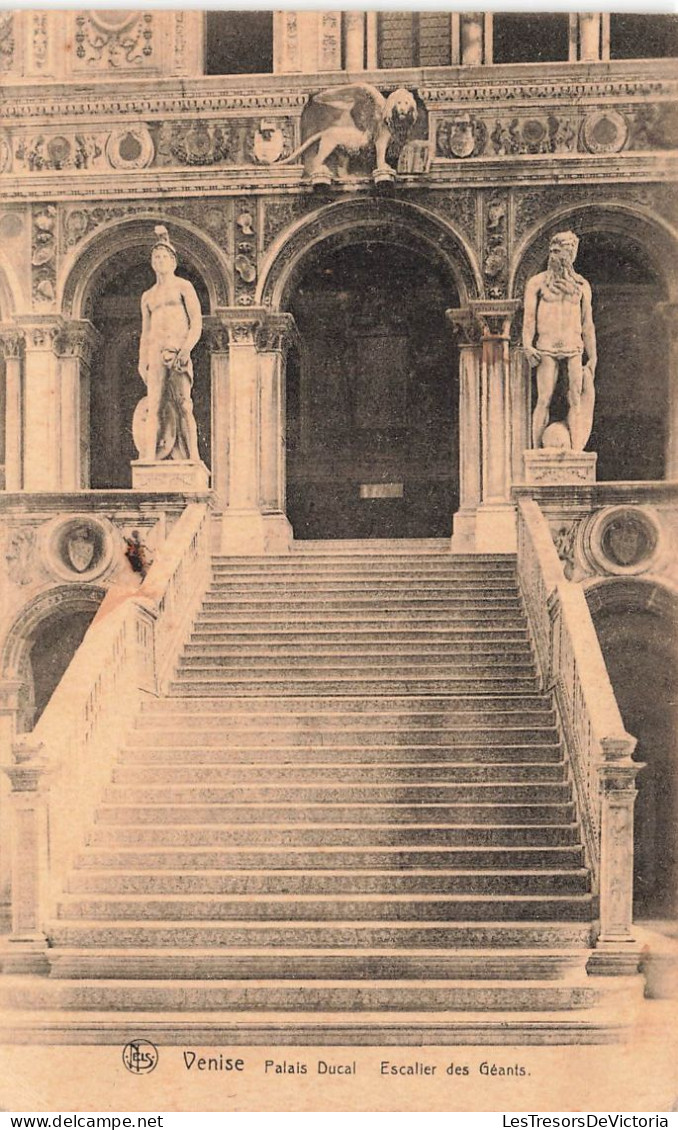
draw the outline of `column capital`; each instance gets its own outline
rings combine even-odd
[[[511,331],[511,323],[520,305],[520,299],[471,299],[466,307],[447,309],[446,315],[454,330],[462,339],[460,345],[476,345],[489,338],[496,339],[509,340]]]
[[[5,360],[20,358],[25,348],[25,334],[23,330],[17,326],[10,324],[0,324],[0,353],[4,356]]]
[[[298,331],[292,314],[282,312],[266,314],[256,331],[256,342],[258,352],[276,352],[285,354],[289,348],[298,338]]]
[[[214,314],[205,320],[212,343],[217,346],[214,352],[224,352],[230,348],[242,346],[255,346],[258,329],[270,312],[265,307],[225,307],[216,310]],[[223,338],[224,332],[228,338]]]
[[[4,767],[4,772],[10,777],[13,793],[36,793],[40,791],[42,780],[49,768],[49,764],[45,752],[44,743],[31,741],[30,738],[20,738],[12,744],[13,761],[11,765]]]
[[[474,299],[469,301],[469,306],[476,320],[480,325],[483,338],[498,338],[507,340],[510,338],[511,326],[514,317],[521,304],[519,299]]]
[[[90,367],[93,355],[101,340],[101,333],[87,320],[67,320],[63,324],[55,338],[54,343],[55,352],[61,357],[74,357],[81,361],[85,366]]]
[[[25,335],[26,349],[32,351],[45,351],[54,352],[57,339],[62,330],[65,321],[60,315],[30,315],[17,320]]]

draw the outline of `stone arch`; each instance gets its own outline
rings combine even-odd
[[[339,248],[367,236],[379,242],[397,243],[432,256],[454,277],[462,304],[483,294],[482,275],[473,249],[462,233],[433,213],[413,204],[381,198],[361,198],[329,204],[301,219],[278,235],[262,263],[255,302],[281,311],[304,259],[312,248],[321,243]]]
[[[0,321],[5,321],[13,316],[15,312],[20,293],[19,285],[10,266],[6,262],[3,255],[0,259]]]
[[[210,310],[203,313],[212,313],[218,307],[231,305],[233,288],[230,268],[225,256],[218,246],[197,227],[175,216],[149,210],[148,214],[138,214],[131,218],[114,221],[100,228],[77,248],[67,259],[62,270],[59,288],[59,307],[67,317],[88,318],[93,291],[104,282],[111,263],[118,257],[130,251],[138,254],[141,248],[150,260],[153,225],[164,222],[170,232],[170,237],[178,252],[179,266],[190,269],[203,280],[209,299]]]
[[[635,917],[640,918],[674,918],[678,916],[678,710],[678,591],[656,578],[605,579],[589,585],[586,595],[626,729],[639,740],[633,757],[645,766],[638,774],[634,828],[635,860]]]
[[[9,627],[0,648],[0,678],[4,680],[16,680],[22,685],[17,730],[30,729],[33,723],[35,699],[31,663],[31,652],[41,629],[54,617],[82,613],[94,616],[106,592],[102,586],[81,584],[65,584],[51,587],[39,593],[21,609]]]
[[[579,235],[595,231],[602,231],[628,239],[642,246],[657,276],[664,280],[667,299],[675,299],[678,294],[678,235],[665,221],[641,208],[612,201],[608,203],[577,204],[556,209],[528,231],[513,251],[509,273],[508,294],[521,299],[525,283],[531,275],[544,269],[550,239],[557,231],[573,229]]]

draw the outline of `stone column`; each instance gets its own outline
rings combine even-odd
[[[238,309],[220,312],[220,316],[229,333],[229,351],[227,405],[219,407],[219,414],[225,411],[228,449],[228,470],[227,503],[223,513],[221,553],[239,555],[287,552],[291,538],[291,528],[283,512],[275,508],[282,505],[280,482],[284,482],[284,455],[281,445],[284,439],[284,397],[282,393],[282,346],[277,337],[286,323],[283,315],[277,318],[262,308]],[[260,355],[259,345],[270,345],[275,341],[275,347]]]
[[[482,497],[480,394],[481,354],[481,335],[480,328],[470,309],[470,308],[451,309],[446,312],[457,336],[460,353],[459,442],[460,508],[453,518],[452,552],[472,552],[475,546],[476,513]]]
[[[579,34],[579,49],[578,56],[580,61],[593,62],[601,60],[601,27],[602,17],[601,13],[582,12],[578,13]]]
[[[665,468],[664,477],[668,480],[678,479],[678,301],[669,301],[658,305],[657,310],[662,314],[667,331],[669,397],[667,447],[665,455]]]
[[[345,58],[344,69],[349,72],[362,71],[365,67],[365,11],[345,10],[344,14],[345,40]]]
[[[90,405],[89,383],[92,357],[102,337],[88,320],[65,322],[55,340],[55,348],[59,358],[60,416],[60,436],[61,460],[59,489],[66,491],[75,491],[89,486]]]
[[[5,770],[12,784],[12,847],[11,851],[12,885],[12,924],[3,971],[7,973],[45,972],[47,968],[47,942],[44,930],[48,884],[48,827],[46,771],[47,765],[42,746],[16,743],[13,764]]]
[[[460,52],[462,65],[476,66],[491,61],[491,55],[486,49],[485,44],[487,28],[491,29],[492,13],[475,12],[477,13],[462,13],[460,31]]]
[[[62,327],[62,319],[54,316],[35,316],[21,321],[25,334],[25,347],[23,415],[23,489],[30,491],[59,491],[61,482],[61,402],[59,382],[60,368],[56,350],[56,341]]]
[[[511,322],[520,302],[515,299],[473,300],[469,304],[473,315],[481,327],[480,407],[482,499],[476,515],[476,551],[481,552],[516,552],[515,509],[511,501],[511,481],[510,354],[510,336]]]
[[[509,412],[511,435],[511,483],[515,484],[524,481],[524,452],[530,446],[531,438],[531,372],[521,345],[512,345],[510,352],[511,373],[509,387]]]
[[[286,402],[285,371],[287,353],[295,332],[294,318],[289,313],[268,314],[257,332],[257,347],[259,356],[260,454],[260,507],[266,519],[268,541],[288,547],[291,531],[286,515]]]
[[[5,490],[10,491],[20,491],[23,486],[23,446],[22,442],[24,429],[23,408],[23,365],[25,338],[23,331],[14,326],[0,326],[0,347],[4,353],[6,390],[5,403]]]
[[[227,319],[223,318],[218,310],[215,314],[203,318],[203,337],[210,351],[211,375],[211,476],[212,489],[219,509],[224,509],[228,504],[229,492],[229,442],[228,419],[229,393],[229,353],[230,337]]]

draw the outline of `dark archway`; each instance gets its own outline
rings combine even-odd
[[[93,361],[90,382],[90,484],[94,489],[131,487],[131,461],[138,456],[132,437],[132,419],[137,404],[144,394],[144,387],[138,372],[138,354],[141,329],[140,297],[153,284],[155,277],[149,262],[148,245],[118,251],[106,263],[93,280],[87,298],[86,315],[102,335],[102,345]],[[210,401],[210,367],[208,350],[204,340],[199,342],[192,354],[194,370],[193,401],[199,436],[200,454],[209,467],[211,458]],[[177,275],[189,279],[197,291],[204,315],[210,310],[208,291],[203,280],[192,268],[177,267]]]
[[[633,757],[645,765],[637,777],[638,794],[635,807],[634,856],[634,916],[643,919],[676,919],[678,911],[678,606],[669,594],[648,583],[622,580],[609,582],[590,590],[587,596],[604,656],[626,729],[639,740]]]
[[[595,206],[571,210],[547,221],[541,230],[532,237],[516,268],[512,291],[521,298],[528,277],[546,267],[549,240],[556,231],[571,229],[581,238],[575,269],[591,283],[598,350],[594,427],[587,448],[598,453],[597,474],[598,481],[656,480],[665,478],[669,412],[669,346],[667,325],[656,308],[670,297],[677,282],[672,262],[676,248],[667,232],[645,219],[618,208]],[[567,413],[565,380],[560,381],[552,407],[554,418]]]
[[[376,239],[366,232],[348,245],[318,244],[311,249],[298,270],[287,304],[299,329],[299,358],[289,358],[287,375],[288,495],[287,510],[296,538],[449,537],[452,515],[458,504],[458,353],[445,321],[445,309],[459,302],[457,286],[440,262],[432,264],[427,253]]]

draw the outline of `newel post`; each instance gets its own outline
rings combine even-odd
[[[47,971],[47,939],[44,931],[49,885],[48,800],[48,764],[42,743],[33,744],[19,740],[13,746],[13,764],[4,769],[11,781],[12,832],[11,855],[12,885],[12,927],[3,968],[4,973],[41,973]]]
[[[602,761],[599,768],[601,814],[600,847],[600,932],[597,946],[634,942],[633,917],[634,805],[637,792],[635,785],[636,775],[643,765],[633,761],[631,756],[636,744],[635,739],[628,735],[624,737],[602,739]]]

